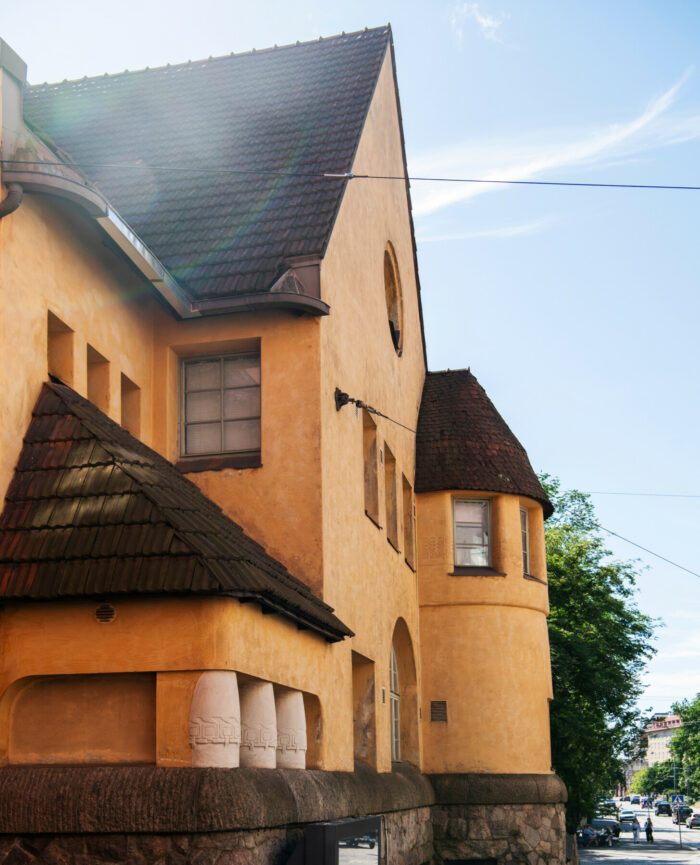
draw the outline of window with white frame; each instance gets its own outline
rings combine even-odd
[[[259,352],[200,358],[184,359],[182,364],[181,435],[181,455],[188,456],[227,454],[252,454],[260,451],[260,357]]]
[[[392,644],[390,659],[390,689],[389,687],[390,701],[391,735],[391,759],[395,762],[401,760],[401,743],[400,714],[400,693],[398,667],[396,653]]]
[[[520,520],[523,558],[523,565],[524,573],[530,575],[529,533],[529,517],[527,509],[520,507]]]
[[[465,499],[455,499],[454,504],[454,543],[455,565],[469,567],[490,567],[490,550],[490,504],[488,500]]]

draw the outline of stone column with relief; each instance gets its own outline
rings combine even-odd
[[[193,694],[190,713],[190,743],[192,750],[192,766],[203,767],[234,768],[239,766],[241,734],[241,718],[237,678],[235,672],[218,670],[203,672],[197,681]]]
[[[295,690],[279,688],[275,694],[277,725],[277,768],[306,769],[306,757],[307,745],[306,722],[303,696],[301,692]]]
[[[270,682],[249,682],[241,685],[240,692],[241,718],[241,733],[240,766],[260,768],[276,768],[277,728],[274,690]]]

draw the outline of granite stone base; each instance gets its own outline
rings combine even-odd
[[[0,865],[255,865],[288,865],[308,823],[382,814],[382,865],[565,865],[564,788],[555,776],[425,776],[408,766],[382,776],[359,764],[354,773],[303,772],[245,769],[221,770],[163,770],[145,767],[0,769]]]

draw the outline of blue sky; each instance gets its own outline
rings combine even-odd
[[[528,450],[534,467],[560,476],[563,486],[593,491],[693,495],[699,498],[619,495],[594,495],[602,525],[700,574],[697,538],[700,521],[698,361],[698,220],[700,192],[413,183],[412,189],[430,368],[471,368]],[[140,68],[314,38],[392,22],[410,172],[415,175],[700,186],[700,69],[694,68],[700,42],[700,3],[689,0],[490,0],[447,2],[276,2],[122,0],[117,4],[84,0],[26,0],[0,8],[0,35],[25,59],[31,83]],[[642,678],[649,685],[641,704],[657,711],[700,690],[700,580],[611,537],[610,548],[621,558],[640,558],[639,607],[664,622],[656,641],[658,654]]]

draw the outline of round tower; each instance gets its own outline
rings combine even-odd
[[[469,369],[427,374],[417,434],[416,483],[418,518],[418,567],[422,677],[422,726],[424,770],[429,773],[467,773],[535,775],[551,773],[549,702],[552,696],[547,624],[548,603],[543,521],[553,510],[528,460],[528,456]]]

